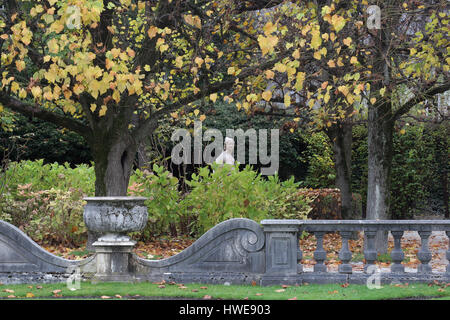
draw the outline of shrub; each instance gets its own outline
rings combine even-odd
[[[328,138],[323,132],[319,132],[308,135],[306,133],[304,136],[307,143],[307,148],[302,154],[302,161],[309,164],[308,171],[306,178],[302,185],[309,188],[329,188],[334,187],[336,175],[334,164],[332,147]]]
[[[55,189],[36,191],[32,191],[32,184],[18,185],[18,194],[16,198],[8,197],[7,196],[3,214],[7,214],[10,218],[10,222],[18,227],[34,240],[42,243],[51,244],[62,244],[66,246],[75,247],[80,246],[86,239],[87,234],[83,219],[83,212],[85,203],[82,199],[84,195],[81,190],[71,188],[67,191]]]
[[[180,223],[182,219],[180,211],[180,193],[178,190],[178,179],[172,176],[166,169],[155,164],[153,167],[153,172],[137,170],[131,178],[130,186],[128,190],[128,195],[143,196],[149,198],[146,202],[148,209],[149,217],[147,225],[141,234],[143,239],[145,239],[165,233],[169,230],[172,236],[177,236],[177,230],[176,226]]]
[[[220,222],[228,219],[242,217],[258,221],[269,218],[293,218],[304,219],[310,210],[308,199],[298,194],[298,185],[293,178],[281,183],[277,176],[271,176],[266,180],[248,166],[241,171],[237,167],[225,166],[221,168],[213,163],[212,168],[208,167],[199,168],[198,174],[193,174],[191,180],[186,182],[192,189],[183,202],[185,209],[196,218],[193,228],[197,234],[201,234]]]
[[[11,162],[6,170],[4,179],[6,180],[8,192],[12,193],[14,197],[20,185],[26,185],[31,184],[32,191],[51,190],[49,189],[69,190],[70,188],[81,189],[86,195],[94,195],[95,191],[95,178],[94,167],[83,164],[72,169],[68,163],[60,166],[58,163],[44,164],[42,159],[34,161],[29,161]]]

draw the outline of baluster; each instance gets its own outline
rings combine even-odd
[[[299,273],[299,274],[303,272],[303,264],[302,266],[301,261],[303,257],[303,256],[300,245],[300,237],[302,233],[302,231],[298,232],[297,242],[298,246],[297,253],[297,273]]]
[[[364,254],[366,262],[365,267],[364,265],[364,270],[367,274],[368,268],[372,265],[374,265],[377,258],[377,252],[375,249],[375,237],[377,233],[377,231],[373,230],[364,230],[366,241],[364,248]]]
[[[446,231],[446,234],[448,238],[449,242],[448,249],[446,253],[446,257],[448,262],[446,269],[446,271],[449,275],[450,273],[450,231]]]
[[[431,261],[432,255],[430,251],[429,252],[428,241],[430,234],[431,236],[431,231],[420,231],[418,232],[421,238],[421,247],[419,252],[418,253],[418,258],[421,262],[421,263],[418,267],[418,272],[423,273],[427,273],[432,271],[432,269],[429,263]]]
[[[323,239],[325,232],[321,231],[317,232],[317,230],[314,234],[316,238],[317,242],[317,246],[315,251],[314,254],[314,258],[316,262],[314,266],[314,272],[327,272],[327,268],[324,262],[326,259],[327,254],[323,247]]]
[[[391,272],[397,273],[401,273],[405,271],[404,266],[400,263],[402,262],[404,258],[404,254],[401,247],[401,239],[403,235],[404,231],[391,231],[392,236],[393,234],[394,242],[394,248],[391,252],[391,256],[393,263],[391,267]]]
[[[341,259],[342,263],[343,264],[339,265],[338,270],[340,273],[344,273],[348,274],[352,273],[352,267],[349,263],[352,257],[352,253],[349,249],[349,245],[348,242],[353,232],[349,231],[341,231],[340,233],[341,237],[342,245],[341,249],[339,253],[339,258]]]

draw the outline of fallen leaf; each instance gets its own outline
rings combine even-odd
[[[157,287],[161,289],[165,288],[165,285],[160,285]]]
[[[8,289],[4,289],[3,292],[12,293],[14,293],[14,290]]]
[[[35,295],[33,293],[29,292],[27,294],[26,292],[26,297],[29,298],[35,297]]]
[[[182,289],[187,289],[187,287],[185,286],[180,286],[177,288]]]
[[[255,295],[258,296],[262,296],[264,294],[260,293],[256,293]]]
[[[192,289],[191,291],[194,292],[198,292],[200,290],[196,289]]]
[[[208,295],[206,295],[202,297],[204,298],[202,299],[212,299],[212,296]]]
[[[346,284],[342,284],[341,287],[346,288],[349,286],[349,283],[344,283]]]
[[[339,292],[336,290],[332,291],[328,291],[329,294],[336,294]]]
[[[205,290],[208,288],[203,286],[201,287],[199,288]]]
[[[35,289],[42,289],[43,287],[39,285],[35,287],[37,288]]]
[[[120,299],[123,297],[121,295],[117,294],[116,293],[115,297]]]
[[[112,297],[108,296],[101,296],[101,299],[109,299]]]
[[[52,291],[53,294],[57,294],[61,292],[61,291],[62,290],[59,289]]]
[[[290,298],[287,300],[298,300],[297,297],[292,297],[294,298]]]
[[[11,295],[7,296],[7,298],[15,298],[15,296],[14,295]]]
[[[289,288],[291,286],[289,285],[282,285],[282,288]]]
[[[274,291],[280,293],[282,292],[285,292],[287,290],[283,289],[278,289]]]

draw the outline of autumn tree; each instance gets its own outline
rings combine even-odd
[[[338,176],[342,176],[343,186],[349,185],[349,153],[351,141],[351,123],[354,116],[360,114],[367,118],[369,131],[368,143],[369,147],[367,219],[388,219],[390,196],[390,174],[392,163],[392,139],[395,122],[413,108],[417,108],[437,95],[450,89],[449,74],[449,25],[447,1],[357,1],[322,0],[303,2],[290,6],[291,10],[277,21],[288,27],[287,37],[280,39],[287,46],[296,46],[295,55],[276,65],[274,71],[283,75],[285,81],[278,81],[278,90],[283,92],[285,105],[297,104],[298,110],[309,108],[316,115],[311,125],[325,130],[333,142]],[[386,238],[379,235],[377,239],[377,247],[380,252],[386,251]],[[272,91],[262,93],[268,102],[272,97]],[[269,79],[273,73],[265,73]],[[350,195],[348,187],[344,193]]]
[[[1,75],[0,108],[5,107],[19,113],[49,121],[81,134],[91,149],[95,163],[96,183],[96,195],[125,195],[137,147],[142,140],[153,132],[158,125],[158,120],[170,114],[176,118],[181,111],[193,118],[204,119],[194,103],[200,99],[216,100],[224,89],[240,89],[247,78],[271,66],[289,50],[285,49],[256,62],[252,58],[254,54],[267,51],[273,43],[261,48],[254,40],[257,33],[251,20],[245,20],[246,12],[276,5],[282,1],[187,1],[175,0],[143,1],[121,0],[25,1],[7,0],[0,21]]]

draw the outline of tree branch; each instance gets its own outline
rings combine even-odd
[[[10,96],[4,92],[0,92],[0,103],[5,107],[26,116],[33,117],[56,124],[56,125],[61,126],[69,130],[77,133],[86,138],[90,137],[91,133],[90,128],[77,120],[73,118],[69,118],[65,116],[58,114],[54,112],[45,110],[35,105],[28,104]]]
[[[427,90],[421,95],[415,97],[411,99],[405,103],[398,109],[395,112],[393,116],[394,121],[399,119],[402,115],[406,114],[410,109],[419,103],[424,101],[429,98],[433,97],[435,95],[443,93],[449,90],[450,90],[450,82],[446,82],[438,86],[430,88]]]

